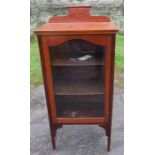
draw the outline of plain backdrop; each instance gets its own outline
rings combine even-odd
[[[14,0],[12,1],[1,1],[0,10],[0,155],[30,155],[30,46],[30,2],[23,0]],[[125,108],[125,155],[147,155],[155,154],[154,144],[155,136],[155,19],[154,0],[140,1],[142,0],[125,0],[125,50],[125,95],[125,102],[124,100]]]

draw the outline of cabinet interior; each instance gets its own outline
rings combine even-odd
[[[104,94],[105,58],[105,47],[95,45],[89,42],[82,40],[69,40],[60,45],[49,47],[50,56],[51,60],[51,72],[52,72],[55,101],[56,111],[57,117],[63,118],[86,117],[104,117]]]

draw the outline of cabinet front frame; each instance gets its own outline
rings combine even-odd
[[[112,35],[90,35],[86,34],[88,35],[77,35],[71,36],[73,35],[45,36],[38,36],[39,45],[42,64],[43,77],[44,81],[45,90],[48,109],[48,111],[50,122],[64,124],[79,124],[84,123],[93,124],[97,123],[100,124],[105,123],[109,121],[110,99],[110,95],[111,71],[111,63],[112,59],[111,58],[112,46]],[[79,39],[87,41],[96,44],[96,45],[105,46],[106,51],[105,58],[105,86],[104,100],[105,116],[99,118],[95,117],[85,118],[57,118],[56,113],[55,99],[53,85],[52,69],[50,61],[49,48],[49,46],[53,46],[58,45],[68,40],[72,40],[74,39]]]

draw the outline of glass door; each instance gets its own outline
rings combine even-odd
[[[56,112],[57,118],[79,118],[104,117],[104,80],[105,70],[104,66],[105,58],[105,47],[96,45],[86,41],[82,40],[69,40],[60,45],[50,47],[49,49],[51,60],[51,67],[53,79],[54,89],[55,100]]]

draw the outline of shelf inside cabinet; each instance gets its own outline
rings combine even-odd
[[[83,111],[85,110],[79,111],[65,110],[59,111],[58,116],[58,117],[62,118],[60,117],[69,118],[80,118],[95,117],[103,117],[102,114],[103,114],[103,110],[101,108],[100,112],[98,109],[98,111],[94,109],[95,110],[88,110],[90,111],[87,110]]]
[[[57,116],[61,118],[75,118],[94,117],[103,117],[104,115],[104,103],[103,99],[104,95],[93,95],[89,96],[90,95],[86,96],[56,96],[56,102]]]
[[[101,59],[92,59],[84,61],[71,61],[70,59],[66,58],[62,58],[58,59],[54,59],[51,65],[56,66],[84,66],[99,65],[104,65],[104,61]]]
[[[55,95],[91,95],[100,94],[104,94],[104,85],[99,82],[100,81],[92,80],[63,80],[55,82],[54,87],[55,91]]]

